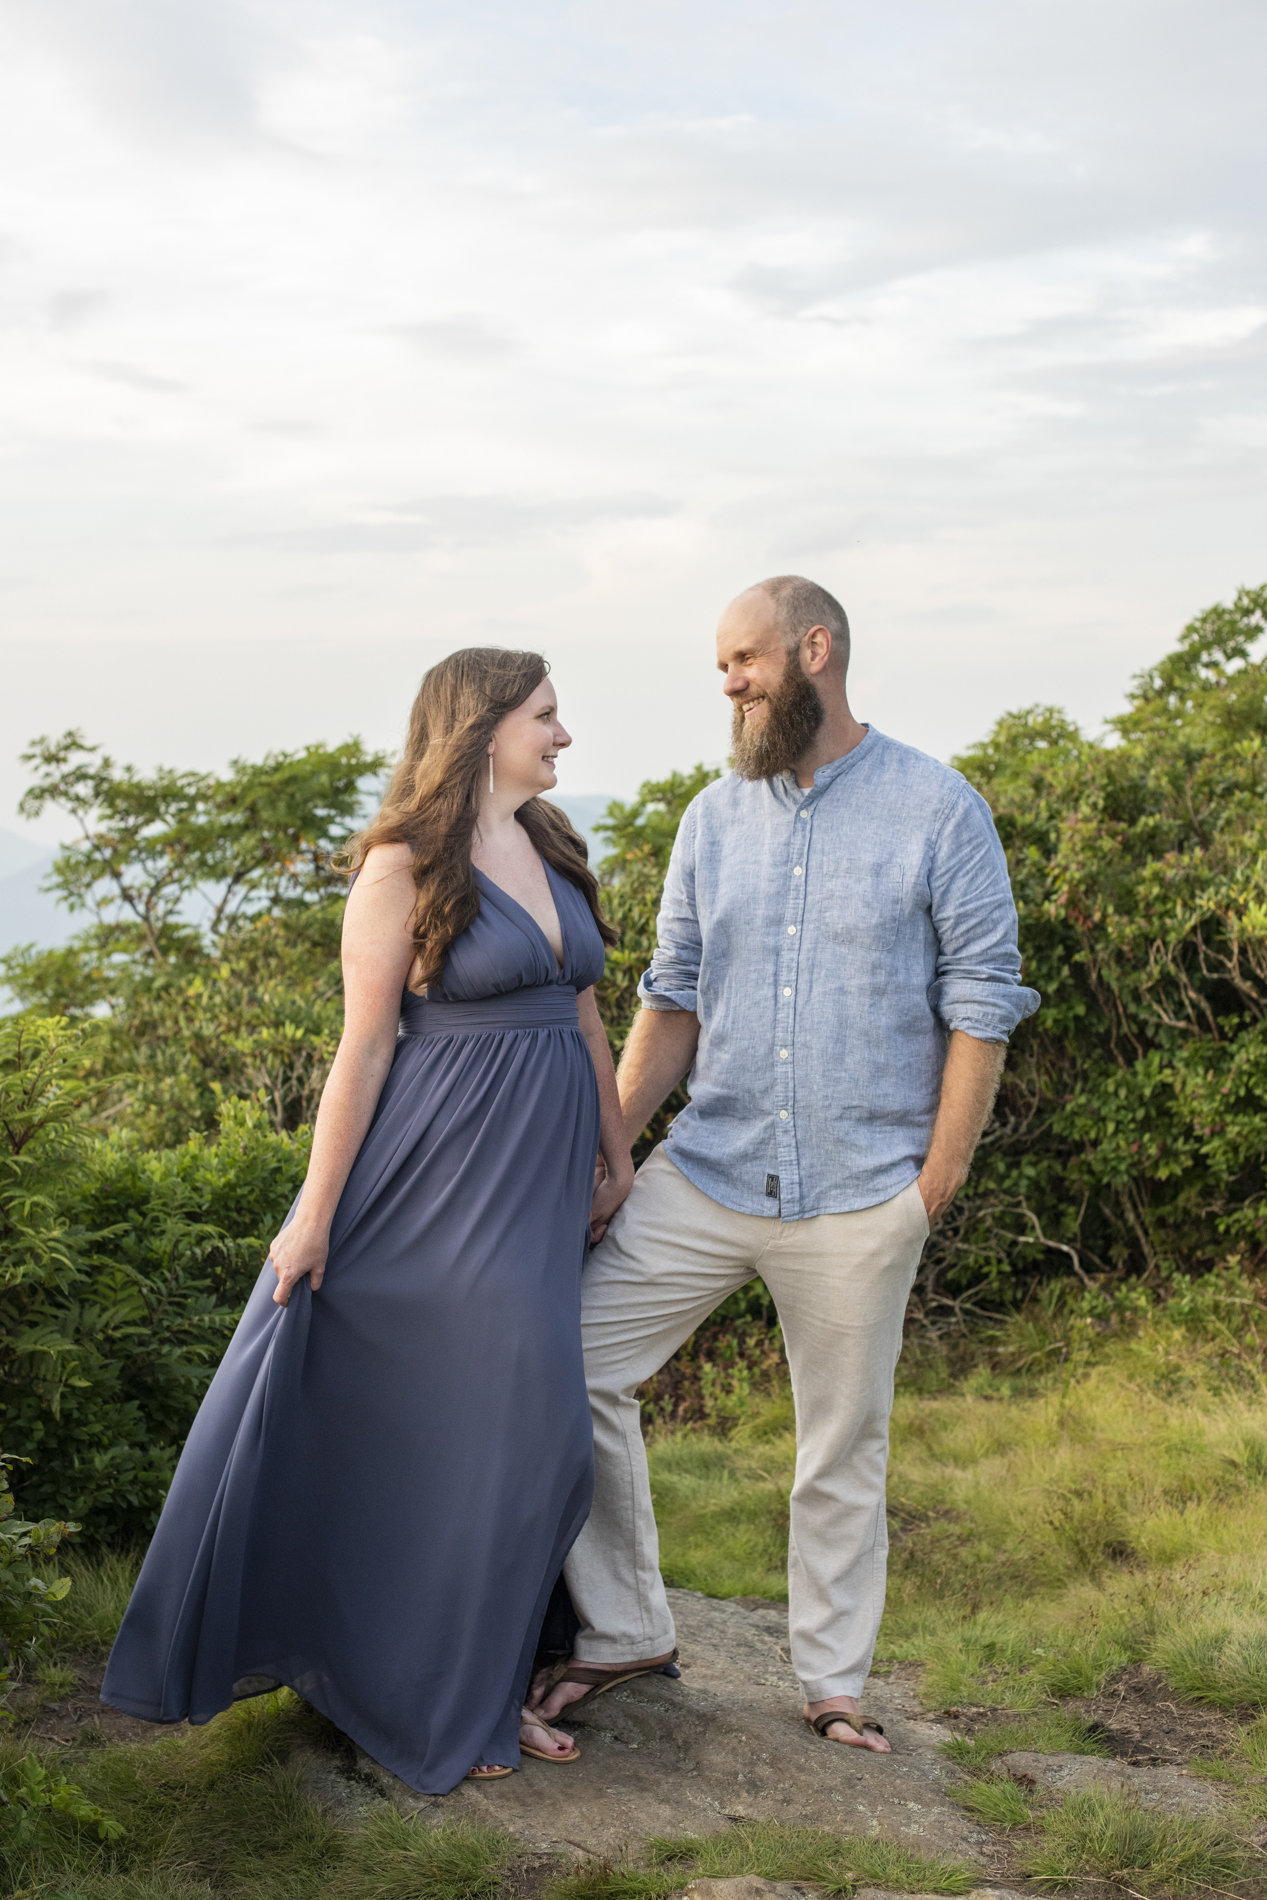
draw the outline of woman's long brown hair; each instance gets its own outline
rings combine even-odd
[[[549,672],[540,654],[482,646],[456,651],[426,672],[412,708],[406,745],[375,819],[348,843],[346,861],[355,869],[375,844],[408,843],[417,897],[411,925],[420,968],[414,982],[420,990],[440,984],[450,944],[475,921],[481,903],[471,861],[471,844],[478,813],[478,793],[487,769],[488,744],[499,721],[529,698]],[[601,914],[596,878],[588,867],[586,845],[561,809],[536,796],[515,813],[539,854],[583,893],[605,945],[615,943],[619,935]]]

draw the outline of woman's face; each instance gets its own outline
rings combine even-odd
[[[572,743],[569,735],[559,721],[554,689],[546,678],[522,705],[504,717],[494,729],[492,753],[496,793],[520,794],[520,803],[556,787],[555,760],[558,752]]]

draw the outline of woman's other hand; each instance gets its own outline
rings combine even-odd
[[[328,1254],[328,1234],[314,1232],[301,1226],[297,1220],[284,1227],[271,1244],[268,1258],[280,1282],[273,1295],[273,1302],[286,1307],[293,1287],[306,1275],[314,1292],[321,1287]]]
[[[612,1173],[606,1170],[600,1157],[596,1175],[596,1180],[591,1209],[590,1228],[591,1242],[596,1245],[602,1239],[613,1216],[630,1192],[635,1176],[631,1165],[626,1172]]]

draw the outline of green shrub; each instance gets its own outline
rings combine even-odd
[[[1165,659],[1140,675],[1104,743],[1087,738],[1053,707],[1035,707],[1003,716],[990,736],[955,762],[990,802],[1007,853],[1018,907],[1026,980],[1043,994],[1042,1010],[1015,1037],[997,1111],[967,1191],[931,1239],[921,1274],[927,1312],[935,1315],[943,1283],[1009,1288],[1037,1276],[1136,1273],[1158,1284],[1177,1271],[1201,1272],[1234,1253],[1252,1265],[1267,1256],[1267,661],[1252,656],[1267,626],[1267,586],[1197,616]]]
[[[345,879],[331,861],[359,818],[365,791],[385,762],[355,741],[233,763],[225,776],[160,768],[148,776],[112,761],[74,731],[37,741],[23,758],[37,773],[19,808],[30,818],[57,807],[73,821],[78,837],[61,851],[50,876],[63,904],[94,919],[77,939],[59,950],[20,949],[0,960],[6,986],[33,1015],[82,1017],[99,1011],[96,1073],[107,1083],[113,1117],[148,1146],[177,1146],[191,1135],[214,1132],[223,1094],[261,1100],[277,1131],[292,1131],[310,1122],[343,1025],[339,946]]]
[[[16,1518],[9,1478],[16,1460],[0,1452],[0,1718],[10,1689],[15,1662],[34,1662],[41,1641],[53,1631],[59,1620],[59,1606],[71,1588],[71,1579],[47,1575],[48,1561],[64,1538],[81,1528],[76,1523],[49,1519],[35,1523]]]
[[[191,1139],[179,1148],[147,1155],[124,1135],[100,1136],[81,1118],[85,1102],[101,1084],[89,1077],[99,1030],[91,1025],[20,1017],[0,1020],[0,1435],[32,1461],[18,1488],[28,1517],[68,1508],[97,1538],[148,1533],[156,1518],[184,1438],[273,1236],[303,1178],[309,1138],[275,1132],[261,1104],[222,1099],[220,1140]]]
[[[0,1840],[8,1855],[20,1854],[49,1833],[52,1817],[59,1814],[82,1827],[91,1828],[100,1841],[115,1841],[124,1834],[123,1826],[85,1796],[83,1790],[43,1764],[34,1754],[28,1754],[0,1776],[3,1805],[0,1809]]]
[[[48,1562],[64,1538],[80,1526],[57,1519],[34,1524],[16,1518],[8,1479],[15,1460],[0,1453],[0,1720],[10,1717],[4,1705],[11,1687],[15,1664],[33,1665],[57,1628],[72,1579],[48,1575]],[[120,1838],[124,1828],[56,1769],[51,1769],[32,1752],[19,1757],[4,1749],[0,1754],[0,1862],[10,1867],[56,1834],[58,1816],[80,1828],[91,1828],[100,1842]]]

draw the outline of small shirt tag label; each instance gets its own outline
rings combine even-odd
[[[766,1197],[778,1199],[780,1194],[780,1177],[776,1174],[767,1174],[766,1178],[765,1193]]]

